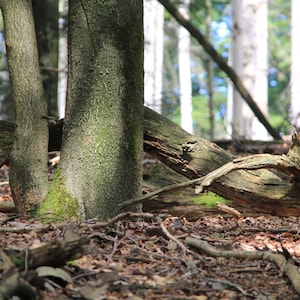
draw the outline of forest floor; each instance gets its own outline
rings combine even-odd
[[[145,299],[191,299],[195,300],[216,299],[300,299],[294,287],[299,283],[288,269],[291,264],[299,274],[300,262],[300,217],[283,218],[271,216],[260,216],[237,219],[230,216],[218,215],[203,217],[191,222],[182,217],[175,217],[165,214],[144,213],[131,215],[125,214],[108,222],[100,223],[95,220],[84,222],[58,220],[57,224],[44,224],[37,220],[19,216],[13,213],[0,213],[0,233],[1,249],[11,257],[11,251],[23,251],[25,258],[25,266],[19,267],[19,276],[36,289],[40,299],[130,299],[134,300]],[[43,269],[43,264],[31,268],[30,251],[53,241],[66,238],[69,228],[76,235],[86,240],[87,245],[85,254],[77,259],[56,264],[52,259],[51,265],[57,269]],[[0,185],[0,201],[11,201],[10,191],[7,182],[7,169],[0,170],[4,184]],[[3,264],[0,259],[0,295],[5,287]],[[261,255],[260,259],[252,257],[249,253],[269,253],[271,257]],[[190,243],[191,238],[199,241],[203,244],[201,249]],[[33,299],[19,292],[19,298],[13,298],[11,294],[7,299]],[[282,263],[278,265],[272,255],[281,258]]]

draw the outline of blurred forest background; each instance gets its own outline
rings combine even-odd
[[[149,106],[196,135],[212,140],[237,138],[230,127],[232,122],[228,117],[236,104],[231,100],[233,94],[226,74],[222,72],[201,47],[156,0],[144,0],[145,38],[145,105]],[[264,43],[257,43],[256,48],[265,47],[266,78],[267,104],[267,112],[263,110],[271,124],[282,135],[290,134],[291,124],[297,125],[295,119],[298,115],[297,104],[292,105],[292,89],[300,85],[296,83],[297,76],[291,77],[292,65],[299,65],[292,57],[292,42],[296,43],[292,33],[296,28],[296,23],[292,25],[292,12],[300,19],[300,9],[296,10],[297,0],[288,1],[280,0],[180,0],[171,2],[203,33],[225,60],[234,65],[235,56],[231,52],[235,22],[234,9],[243,10],[247,5],[253,8],[252,12],[256,13],[256,8],[263,6],[266,14],[262,14],[245,29],[249,33],[256,25],[256,33],[264,30],[262,24],[267,24],[265,37],[267,46],[263,46]],[[34,13],[41,67],[48,104],[49,115],[63,119],[66,86],[67,54],[67,0],[32,0]],[[5,55],[5,42],[1,33],[0,38],[1,71],[0,76],[0,120],[14,120],[13,100],[10,88]],[[239,132],[238,138],[256,139],[257,137]],[[252,46],[240,44],[237,49],[239,51]],[[243,16],[243,11],[237,11],[237,15]],[[2,20],[0,24],[2,33],[3,27]],[[253,95],[258,102],[262,100]]]

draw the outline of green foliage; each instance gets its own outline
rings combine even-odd
[[[198,195],[197,197],[193,198],[194,203],[198,205],[203,205],[209,208],[217,206],[218,203],[222,203],[227,204],[228,202],[229,201],[211,192],[206,192],[208,193]]]
[[[290,72],[290,49],[291,45],[290,34],[290,17],[291,3],[290,1],[276,0],[269,0],[269,36],[268,40],[269,48],[269,107],[271,115],[271,121],[278,130],[284,133],[288,133],[291,127],[287,123],[289,110],[290,96],[288,90],[289,90]]]
[[[49,222],[54,220],[63,219],[69,219],[73,217],[79,218],[79,205],[77,200],[69,194],[66,190],[64,177],[62,176],[61,169],[57,169],[47,195],[45,199],[41,204],[37,210],[36,215],[42,218],[44,222]]]
[[[290,129],[288,122],[290,97],[289,91],[290,77],[290,49],[291,45],[290,36],[290,18],[291,2],[280,0],[270,0],[268,16],[269,32],[268,40],[269,44],[269,101],[270,121],[277,130],[283,133],[288,133]],[[165,26],[164,68],[163,113],[178,124],[180,121],[177,46],[177,31],[178,25],[170,15],[166,13]],[[205,62],[206,54],[200,45],[193,39],[191,39],[191,60],[192,74],[193,96],[194,123],[195,134],[208,138],[209,127],[208,102]],[[228,50],[230,46],[230,28],[231,24],[230,5],[230,0],[211,0],[211,16],[212,22],[210,39],[213,45],[226,61],[228,57]],[[214,80],[213,84],[215,92],[216,130],[216,138],[223,138],[225,134],[224,127],[222,120],[222,113],[220,104],[223,103],[223,109],[226,105],[227,97],[227,76],[214,64]],[[206,10],[205,7],[205,0],[192,0],[190,8],[190,19],[204,34],[206,30],[205,25]]]
[[[195,135],[205,138],[209,139],[209,131],[210,127],[209,114],[209,108],[208,99],[206,95],[200,95],[198,94],[192,98],[193,106],[193,122],[194,131]],[[216,110],[215,117],[216,130],[215,137],[220,138],[224,136],[225,132],[225,127],[223,121],[222,115],[220,113],[221,107],[226,101],[226,97],[223,93],[217,92],[214,95],[214,97]],[[178,104],[169,115],[168,113],[168,118],[174,122],[180,125],[180,108]]]

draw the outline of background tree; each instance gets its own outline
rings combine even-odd
[[[141,163],[143,138],[142,124],[143,116],[143,0],[109,1],[97,1],[84,0],[69,2],[69,52],[68,87],[65,122],[61,155],[61,176],[53,184],[62,183],[60,190],[64,188],[66,192],[60,200],[67,214],[70,208],[66,202],[66,194],[79,201],[81,212],[86,218],[98,217],[100,219],[106,219],[115,215],[118,210],[118,204],[141,193],[142,167]],[[44,209],[49,204],[51,210],[51,196],[57,197],[57,189],[48,196],[44,204]]]
[[[180,99],[180,113],[181,127],[190,133],[193,133],[193,125],[192,112],[193,108],[192,105],[192,94],[191,77],[191,73],[190,44],[190,35],[188,31],[183,27],[179,25],[178,32],[178,49],[179,79],[180,89],[179,87]],[[185,18],[189,19],[189,12],[190,0],[185,0],[180,3],[179,10]]]
[[[213,65],[213,60],[207,54],[206,62],[205,60],[205,65],[207,73],[207,90],[208,94],[209,110],[210,129],[209,131],[210,139],[214,141],[215,131],[215,124],[214,93],[213,78],[214,74]],[[206,37],[209,42],[211,41],[211,22],[212,24],[211,11],[212,5],[211,0],[205,0],[205,13]]]
[[[39,57],[39,61],[43,82],[44,91],[48,106],[48,114],[57,118],[58,116],[57,90],[58,80],[58,39],[59,35],[58,20],[59,17],[58,12],[58,0],[48,0],[42,1],[36,0],[32,0],[33,11],[38,48]]]
[[[300,42],[299,38],[300,32],[300,1],[292,0],[291,11],[291,42],[292,40],[291,47],[291,123],[299,128],[300,128],[300,55],[299,57],[300,49]]]
[[[144,80],[144,97],[145,105],[158,112],[161,113],[162,99],[162,79],[163,71],[162,73],[163,63],[163,42],[164,32],[163,28],[164,22],[164,7],[156,0],[144,0],[144,73],[145,71]]]
[[[267,59],[267,1],[263,0],[249,0],[245,1],[231,0],[232,10],[232,39],[230,51],[231,53],[231,62],[232,66],[241,78],[262,111],[266,116],[268,112],[267,71],[268,62]],[[268,135],[266,130],[263,126],[257,119],[246,103],[242,98],[237,90],[233,87],[233,91],[229,93],[229,97],[233,97],[228,104],[228,131],[236,138],[242,137],[248,139],[267,139]],[[230,111],[232,108],[232,114]]]
[[[2,0],[0,3],[4,21],[4,27],[8,64],[13,95],[16,117],[16,125],[14,142],[10,156],[10,185],[14,201],[18,211],[22,213],[31,211],[45,198],[48,188],[47,165],[47,152],[48,130],[46,121],[41,119],[41,116],[47,114],[47,107],[44,95],[38,60],[38,56],[31,2],[26,0],[11,1],[7,0]]]

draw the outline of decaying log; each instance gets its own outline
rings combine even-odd
[[[273,160],[284,160],[284,156],[273,156],[265,157],[266,161],[260,161],[260,166],[251,170],[244,169],[234,170],[223,176],[216,178],[209,183],[208,189],[225,198],[233,200],[233,206],[246,207],[250,207],[255,212],[285,216],[300,216],[299,194],[300,192],[299,177],[297,171],[298,163],[297,159],[298,155],[298,144],[296,143],[293,149],[294,157],[294,164],[289,165],[290,170],[285,170],[285,167],[281,168],[277,167]],[[226,164],[234,161],[236,157],[213,143],[201,138],[189,134],[172,122],[148,108],[144,109],[144,150],[161,161],[173,170],[189,179],[195,179],[204,176]],[[10,138],[12,143],[13,137],[13,123],[10,131],[4,131]],[[6,150],[7,157],[2,154],[2,164],[7,158],[10,151]],[[0,150],[2,136],[1,125],[0,121]],[[60,144],[50,140],[49,145]],[[60,121],[57,126],[63,126]],[[6,143],[6,148],[8,149],[9,143]],[[273,162],[273,166],[269,165]]]
[[[28,249],[19,249],[21,250],[11,249],[5,250],[6,254],[14,258],[15,261],[19,261],[17,266],[19,270],[29,269],[33,269],[40,266],[52,266],[56,267],[65,265],[66,262],[80,258],[85,255],[92,253],[92,249],[89,244],[90,244],[90,240],[86,237],[81,237],[77,232],[67,228],[65,234],[64,238],[58,238],[52,241],[29,247]]]
[[[217,145],[199,137],[192,136],[176,125],[162,116],[146,108],[145,107],[144,134],[144,145],[145,151],[149,153],[177,172],[190,179],[195,179],[206,175],[211,172],[228,163],[233,161],[236,157],[222,149]],[[236,204],[246,207],[251,207],[254,212],[267,213],[283,216],[300,215],[300,206],[299,199],[300,187],[299,182],[295,176],[284,175],[279,171],[270,169],[266,161],[265,169],[251,170],[236,170],[219,178],[210,185],[208,189],[226,198],[233,200]],[[299,149],[296,144],[294,149]]]

